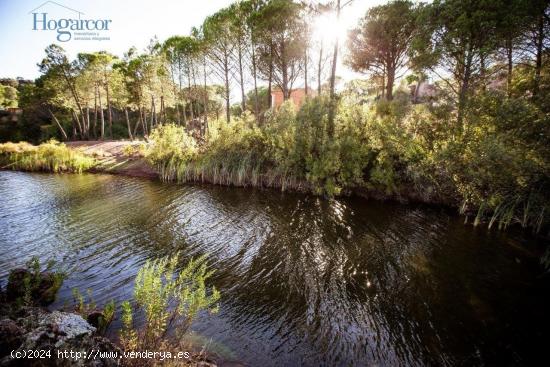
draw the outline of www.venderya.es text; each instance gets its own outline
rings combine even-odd
[[[12,359],[49,359],[53,358],[64,359],[71,359],[75,361],[83,359],[91,360],[108,359],[152,359],[162,361],[172,359],[190,359],[190,353],[185,351],[174,352],[166,351],[151,351],[147,350],[141,351],[104,351],[92,349],[88,351],[58,350],[53,351],[49,350],[36,350],[28,349],[26,350],[12,350],[10,354]]]

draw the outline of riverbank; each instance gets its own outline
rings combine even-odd
[[[147,162],[143,155],[139,153],[139,148],[145,143],[142,141],[74,141],[65,143],[69,148],[77,150],[96,159],[96,165],[89,171],[123,175],[133,177],[140,177],[153,179],[158,178],[158,174],[154,168]]]
[[[140,151],[146,142],[140,141],[118,141],[80,141],[66,142],[67,147],[78,151],[95,158],[97,162],[90,172],[115,174],[120,175],[153,179],[160,179],[159,171],[151,165]],[[314,188],[307,181],[278,177],[258,177],[255,185],[243,180],[240,184],[236,182],[202,175],[196,177],[190,176],[186,178],[188,182],[240,187],[255,187],[275,189],[285,191],[314,194]],[[421,192],[411,189],[404,189],[398,192],[391,193],[358,187],[349,190],[346,194],[350,196],[356,196],[368,199],[381,200],[390,200],[405,203],[410,202],[437,205],[456,208],[456,204],[447,198],[434,196],[432,190],[428,189]]]
[[[170,159],[162,161],[165,165],[156,167],[145,156],[145,151],[148,143],[142,140],[131,140],[103,141],[95,141],[72,141],[59,144],[76,155],[91,158],[95,161],[82,169],[92,173],[103,173],[151,179],[158,179],[169,182],[199,183],[225,186],[267,188],[285,191],[312,194],[319,194],[311,183],[305,180],[273,174],[266,174],[254,176],[249,173],[240,173],[236,175],[220,170],[207,170],[190,165],[185,167],[183,172],[179,171],[181,164],[176,160]],[[338,193],[342,196],[354,196],[381,201],[389,200],[404,203],[417,203],[441,206],[451,209],[459,209],[460,203],[452,199],[452,195],[443,196],[433,187],[428,185],[420,190],[415,187],[394,188],[391,192],[369,187],[354,187]],[[8,149],[0,150],[0,164],[4,153],[4,163],[0,165],[0,169],[17,169],[25,171],[33,171],[34,165],[30,169],[14,166],[12,161],[18,158],[13,150],[20,149],[37,149],[28,143],[8,144]],[[58,164],[51,164],[38,167],[37,171],[54,172],[61,171],[65,172],[82,171],[69,169],[55,170],[51,167],[58,167]],[[465,216],[476,216],[474,211],[464,211]],[[55,156],[49,160],[60,159]]]
[[[80,172],[103,173],[150,179],[158,179],[167,182],[209,184],[225,186],[267,188],[284,191],[318,195],[323,194],[316,190],[316,186],[304,179],[280,175],[271,172],[259,174],[245,170],[236,172],[210,167],[201,166],[201,161],[192,160],[185,164],[177,157],[159,159],[156,165],[152,164],[151,153],[146,152],[151,143],[141,140],[118,140],[116,141],[75,141],[63,143],[44,143],[39,146],[33,146],[27,143],[12,143],[0,144],[0,169],[12,169],[26,171],[61,172]],[[491,226],[496,223],[499,228],[505,228],[512,223],[512,217],[505,217],[502,212],[495,211],[494,216],[485,208],[468,207],[450,192],[426,182],[421,188],[416,185],[402,185],[391,190],[383,190],[371,185],[349,187],[339,192],[335,196],[353,196],[380,201],[393,201],[401,203],[411,203],[432,205],[460,211],[465,217],[465,222],[476,226],[483,223]],[[22,166],[14,164],[21,156],[20,150],[39,151],[43,146],[59,150],[63,150],[63,154],[47,152],[47,164],[36,165],[33,161],[44,157],[24,157],[26,164]],[[84,166],[79,161],[93,159],[93,163],[88,162]],[[68,154],[71,158],[68,163],[64,161]],[[75,168],[72,161],[77,161]],[[517,222],[524,227],[525,223]],[[499,219],[499,215],[504,217]]]

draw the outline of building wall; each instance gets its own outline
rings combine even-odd
[[[291,91],[290,98],[296,107],[300,108],[305,101],[306,98],[305,89],[301,88],[299,89],[295,89]],[[272,106],[276,108],[280,107],[284,101],[283,92],[279,89],[274,89],[272,92]],[[309,88],[308,92],[308,96],[311,97],[315,96],[315,92]]]

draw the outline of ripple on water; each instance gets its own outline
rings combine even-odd
[[[215,272],[213,281],[223,294],[220,313],[212,316],[202,315],[193,326],[200,340],[210,340],[212,347],[226,356],[254,365],[316,366],[385,365],[528,364],[536,359],[542,333],[548,330],[547,301],[541,299],[536,280],[537,270],[528,259],[516,260],[523,255],[505,244],[510,240],[506,234],[475,230],[441,210],[366,201],[355,198],[326,200],[321,198],[268,191],[204,186],[177,186],[109,175],[46,175],[0,171],[0,276],[4,281],[10,269],[20,266],[33,255],[56,259],[71,272],[60,293],[58,306],[71,301],[71,288],[91,289],[97,303],[130,298],[136,270],[148,259],[157,258],[180,251],[184,260],[206,253]]]

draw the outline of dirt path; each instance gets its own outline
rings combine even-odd
[[[144,142],[136,141],[76,141],[72,142],[67,142],[66,145],[71,148],[76,149],[93,156],[99,161],[99,165],[94,170],[98,172],[103,172],[138,177],[157,178],[158,174],[146,161],[143,157],[138,154],[129,155],[125,153],[124,148],[130,145],[136,147]]]

